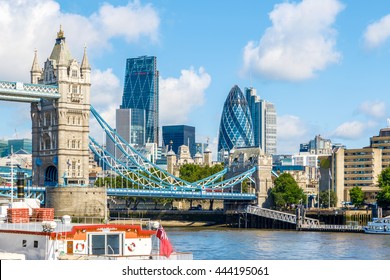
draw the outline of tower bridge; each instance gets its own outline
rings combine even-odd
[[[272,183],[271,176],[272,160],[259,149],[239,150],[233,153],[226,169],[205,179],[190,183],[175,176],[151,162],[143,156],[112,129],[90,104],[91,69],[85,48],[81,64],[72,57],[66,43],[64,33],[60,28],[51,55],[45,60],[43,69],[39,66],[37,51],[35,51],[31,72],[31,83],[12,82],[0,81],[0,100],[31,103],[32,135],[32,166],[33,170],[32,183],[34,187],[31,193],[42,199],[46,197],[46,206],[55,208],[57,212],[69,214],[65,211],[81,212],[85,215],[101,215],[106,203],[106,196],[164,197],[194,199],[215,199],[254,202],[264,205],[268,190]],[[136,187],[132,188],[101,188],[89,186],[89,149],[93,152],[103,164]],[[119,158],[111,154],[101,145],[89,135],[89,122],[91,114],[101,126],[104,135],[112,141],[121,154]],[[243,193],[241,186],[243,182],[249,182],[254,188],[250,193]],[[0,192],[9,192],[11,187],[1,186]],[[84,207],[90,209],[83,212]]]

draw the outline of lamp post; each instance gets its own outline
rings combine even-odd
[[[13,147],[11,144],[11,154],[10,158],[11,170],[11,206],[10,208],[14,207],[13,206],[13,188],[14,184],[13,179],[13,159],[12,161],[13,157]]]

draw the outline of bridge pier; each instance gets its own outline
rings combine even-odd
[[[54,208],[56,218],[66,215],[77,217],[91,217],[104,218],[107,207],[106,192],[104,188],[94,187],[48,187],[46,190],[46,208]]]

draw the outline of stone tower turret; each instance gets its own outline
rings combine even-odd
[[[39,69],[36,52],[31,72],[31,82],[41,84],[58,86],[61,97],[57,100],[41,100],[40,102],[31,104],[33,159],[33,184],[41,186],[68,185],[68,184],[85,185],[89,183],[89,150],[88,146],[90,99],[90,76],[91,70],[85,50],[81,66],[72,56],[65,41],[64,32],[60,28],[51,54],[44,64],[43,72],[38,76]]]
[[[31,76],[31,83],[36,84],[38,84],[38,80],[41,79],[42,73],[41,68],[40,70],[37,54],[37,50],[35,50],[34,53],[34,57],[32,67],[30,72]]]

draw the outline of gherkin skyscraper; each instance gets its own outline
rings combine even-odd
[[[236,84],[230,91],[223,108],[219,130],[218,147],[218,151],[230,151],[234,147],[245,147],[254,146],[253,123],[252,125],[251,115],[246,98],[245,97],[239,87]]]

